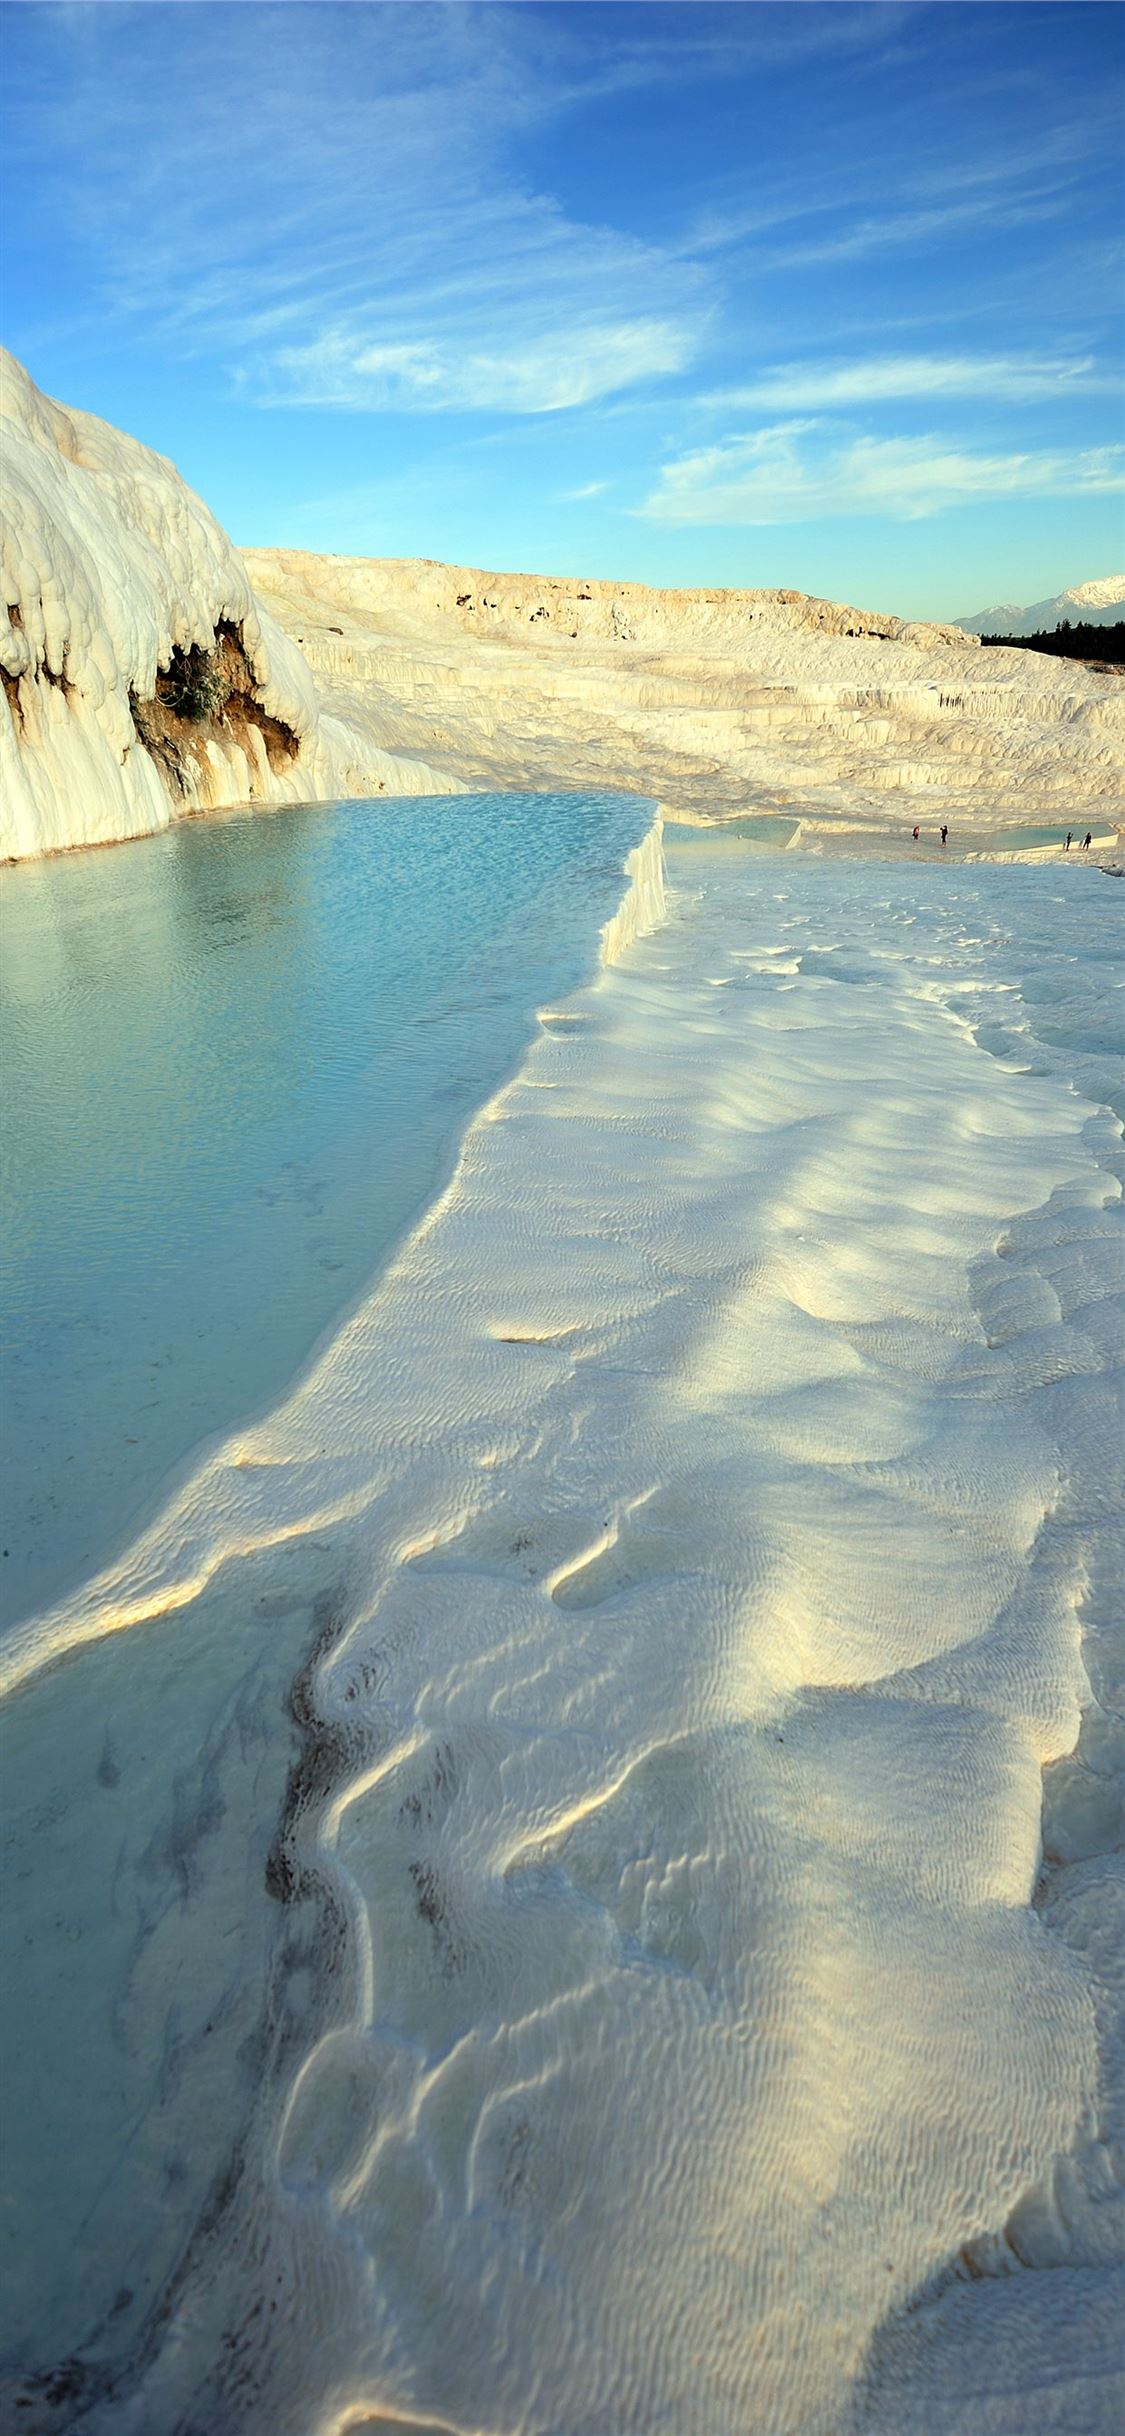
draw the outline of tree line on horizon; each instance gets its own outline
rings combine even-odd
[[[1040,650],[1057,656],[1068,657],[1113,666],[1125,664],[1125,621],[1102,624],[1064,620],[1052,630],[1041,630],[1031,635],[991,634],[981,635],[982,646],[1003,646],[1024,650]]]

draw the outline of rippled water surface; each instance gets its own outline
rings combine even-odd
[[[635,798],[507,795],[327,805],[178,825],[160,837],[1,872],[5,1255],[0,1297],[5,1379],[1,1595],[5,1620],[23,1614],[89,1570],[148,1504],[164,1474],[200,1440],[277,1394],[437,1185],[465,1119],[515,1063],[540,1003],[576,983],[595,961],[598,930],[622,897],[622,860],[649,818]]]

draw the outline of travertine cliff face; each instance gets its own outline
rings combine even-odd
[[[690,591],[266,550],[238,551],[168,462],[100,420],[46,399],[11,357],[0,358],[6,504],[0,634],[0,856],[19,857],[142,834],[208,806],[506,787],[618,786],[661,798],[680,813],[705,818],[778,806],[816,820],[880,829],[934,814],[974,825],[1121,817],[1125,690],[1116,678],[1023,652],[980,652],[975,637],[784,592]]]
[[[180,813],[232,802],[298,800],[341,793],[449,791],[457,782],[384,752],[361,709],[343,718],[323,714],[308,662],[255,599],[243,564],[214,518],[167,461],[94,416],[65,409],[41,393],[15,359],[0,353],[0,428],[5,494],[0,632],[0,857],[16,858],[139,835],[164,827]]]
[[[988,652],[956,628],[919,625],[786,592],[655,591],[638,585],[570,581],[434,565],[250,549],[244,555],[258,593],[304,652],[327,700],[343,712],[360,700],[395,746],[425,752],[473,786],[613,784],[639,788],[701,818],[780,805],[815,819],[883,827],[934,814],[979,825],[1077,818],[1079,806],[1104,824],[1122,816],[1125,692],[1117,680],[1031,653]]]
[[[399,632],[426,633],[447,620],[470,639],[499,632],[512,641],[532,627],[537,643],[555,639],[668,649],[686,641],[744,651],[751,631],[811,633],[965,646],[966,638],[958,627],[911,624],[897,617],[865,611],[781,589],[749,591],[652,588],[641,584],[492,572],[425,561],[353,559],[274,550],[251,550],[243,554],[264,582],[306,591],[308,598],[329,597],[361,619],[373,614]]]

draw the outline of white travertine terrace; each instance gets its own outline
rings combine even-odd
[[[325,716],[306,660],[255,599],[243,564],[217,522],[168,461],[94,416],[64,408],[42,394],[14,358],[0,354],[0,441],[4,467],[3,614],[0,637],[4,700],[0,710],[0,857],[15,858],[142,835],[164,828],[180,813],[240,801],[293,801],[341,794],[451,792],[456,782],[382,749],[362,714]],[[142,741],[133,705],[150,706],[175,653],[212,652],[225,629],[244,690],[224,718],[206,721],[156,760]]]
[[[7,1646],[40,1774],[19,1829],[75,1991],[17,2052],[16,2120],[71,2071],[78,2018],[98,2091],[72,2154],[46,2109],[30,2230],[13,2266],[38,2359],[68,2361],[123,2297],[141,2331],[81,2414],[39,2419],[46,2436],[308,2436],[372,2430],[490,2436],[1106,2436],[1118,2426],[1123,2072],[1117,1592],[1120,1126],[1108,1111],[1099,873],[921,869],[765,856],[698,839],[673,849],[671,918],[543,1020],[526,1063],[470,1126],[446,1192],[279,1406],[207,1448],[131,1547]],[[276,1840],[261,1813],[253,1698],[206,1686],[240,1617],[269,1641],[301,1601],[318,1546],[324,1597],[306,1610],[296,1760]],[[35,2272],[50,2211],[76,2226],[64,2273]],[[91,1794],[108,1712],[120,1758],[119,1792]],[[33,1838],[56,1800],[70,1835]],[[633,892],[659,884],[655,838]]]
[[[29,2373],[6,2393],[49,2436],[422,2431],[437,2436],[1096,2436],[1116,2425],[1125,2046],[1114,1772],[1118,1765],[1120,1131],[1105,1024],[1110,884],[1073,859],[1060,877],[746,857],[728,838],[678,845],[666,923],[659,815],[639,847],[592,986],[540,1015],[541,1038],[469,1128],[448,1186],[277,1407],[202,1448],[130,1545],[3,1650],[29,1798],[15,1813],[38,1903],[34,2033],[15,2047],[13,2117],[34,2134],[34,2200],[13,2259]],[[11,462],[21,530],[4,595],[13,854],[138,833],[212,802],[441,786],[628,785],[699,821],[769,804],[860,842],[940,808],[1001,827],[1045,817],[1103,827],[1120,805],[1120,685],[1093,672],[785,594],[687,593],[233,549],[162,459],[41,397],[13,368]],[[249,1615],[262,1642],[301,1631],[290,1777],[271,1810],[257,1776],[280,1711],[218,1664]],[[217,719],[169,725],[159,683],[194,649],[233,684]],[[123,1756],[99,1766],[107,1715]]]
[[[319,557],[279,550],[238,551],[168,461],[96,418],[47,399],[12,358],[0,367],[7,522],[3,551],[0,857],[16,858],[145,834],[185,813],[222,805],[514,787],[611,786],[658,797],[694,818],[777,807],[843,832],[900,828],[905,814],[981,824],[1122,818],[1125,693],[1116,677],[1032,654],[989,651],[954,627],[921,625],[784,591],[654,590],[635,584],[492,573],[423,562]],[[189,653],[205,655],[223,699],[195,722],[169,716],[169,680]]]
[[[791,811],[835,831],[882,833],[930,816],[980,828],[1088,816],[1101,829],[1125,818],[1125,691],[1116,677],[1034,653],[988,650],[955,628],[917,625],[788,592],[655,591],[639,585],[503,574],[428,564],[250,550],[243,554],[259,595],[307,655],[327,702],[344,713],[359,700],[396,748],[422,750],[472,786],[612,785],[638,788],[688,816],[712,818],[759,809]]]

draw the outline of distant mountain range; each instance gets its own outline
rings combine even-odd
[[[1081,582],[1054,597],[1025,606],[1003,603],[954,621],[963,631],[980,635],[1027,635],[1052,630],[1062,622],[1111,625],[1125,619],[1125,574]]]

